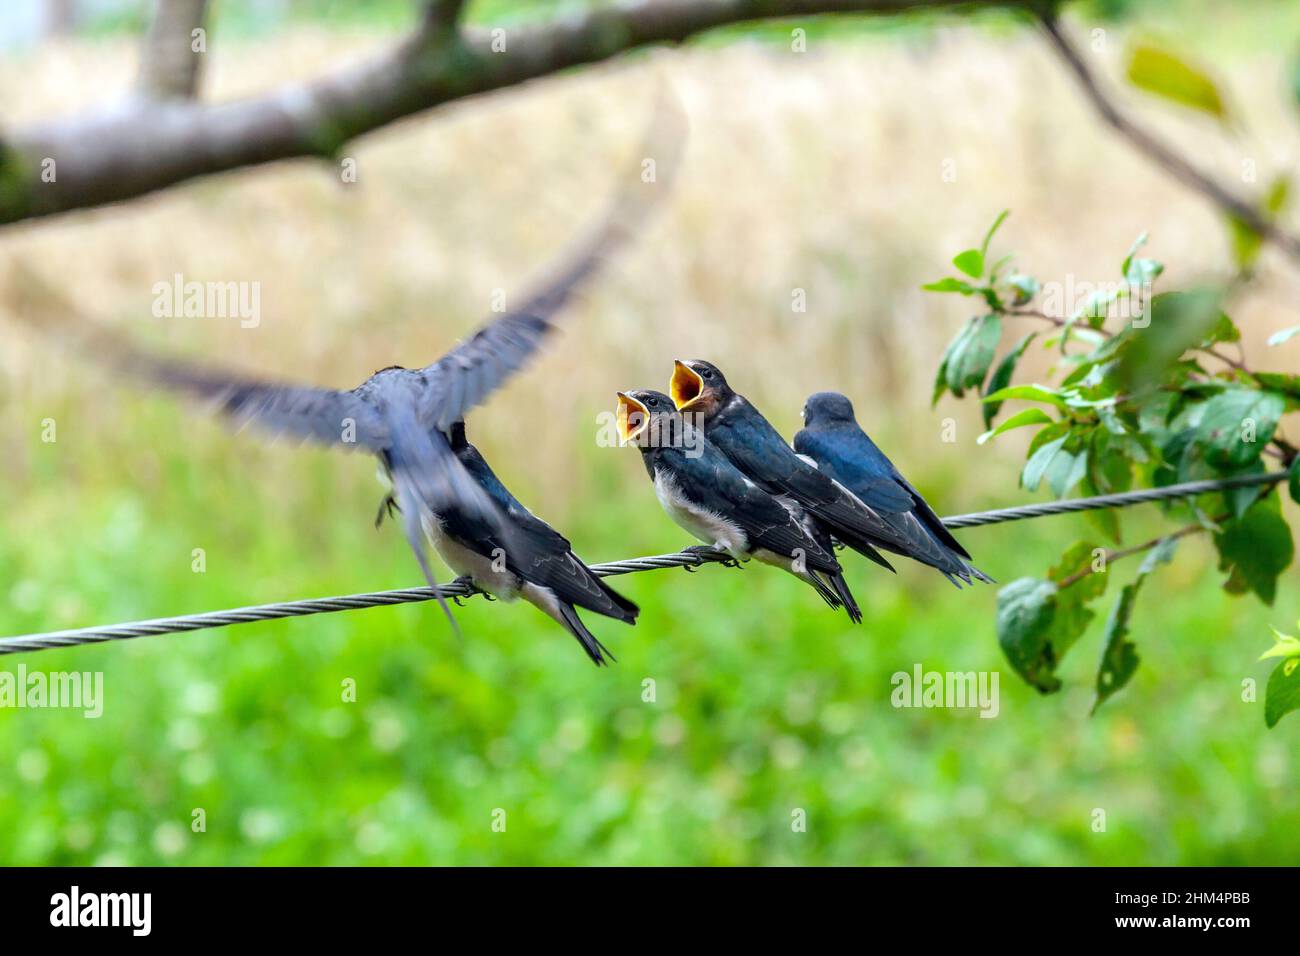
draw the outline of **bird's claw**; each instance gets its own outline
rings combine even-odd
[[[497,600],[495,596],[477,586],[469,575],[463,575],[453,580],[450,586],[457,587],[464,587],[467,593],[463,595],[455,595],[450,598],[459,606],[463,606],[460,601],[476,595],[480,595],[489,602]]]
[[[375,527],[378,529],[382,524],[386,513],[390,518],[394,516],[395,511],[400,511],[396,503],[394,496],[390,493],[384,497],[380,504],[375,520]]]
[[[742,567],[740,561],[732,556],[719,557],[720,550],[710,545],[692,545],[683,549],[685,553],[691,554],[698,557],[698,563],[694,565],[683,565],[686,571],[692,573],[707,559],[715,563],[720,563],[723,567],[736,568]]]

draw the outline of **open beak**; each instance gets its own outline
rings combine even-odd
[[[680,360],[675,360],[673,373],[670,382],[670,394],[678,410],[684,410],[701,397],[704,387],[703,379],[693,370]]]
[[[616,413],[616,419],[619,436],[624,444],[633,442],[637,437],[649,425],[649,412],[645,405],[626,393],[617,392],[618,402]]]

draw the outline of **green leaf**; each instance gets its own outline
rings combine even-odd
[[[1280,331],[1273,334],[1267,341],[1267,345],[1271,347],[1279,345],[1289,340],[1300,333],[1300,324]]]
[[[1300,708],[1300,658],[1289,658],[1278,663],[1270,676],[1266,689],[1265,716],[1266,726],[1271,729],[1286,714]]]
[[[1042,446],[1031,454],[1022,471],[1021,478],[1022,487],[1030,491],[1036,491],[1048,468],[1061,450],[1069,435],[1063,436]]]
[[[1058,691],[1062,683],[1053,675],[1057,661],[1051,645],[1051,628],[1054,617],[1057,586],[1054,582],[1035,578],[1022,578],[1008,584],[999,591],[996,620],[999,644],[1012,667],[1025,681],[1043,693]]]
[[[1229,214],[1227,218],[1235,262],[1240,270],[1247,270],[1256,262],[1264,239],[1256,228],[1237,215]],[[1279,176],[1273,180],[1265,195],[1261,211],[1266,219],[1272,219],[1286,206],[1289,195],[1290,184],[1286,176]]]
[[[972,319],[951,346],[949,352],[945,357],[945,377],[948,388],[959,398],[967,388],[978,388],[983,381],[994,358],[996,348],[1001,336],[1001,318],[993,313]]]
[[[986,398],[983,408],[983,417],[986,428],[991,428],[994,419],[1001,407],[1001,402],[987,402],[987,395],[1003,389],[1008,386],[1018,362],[1037,333],[1031,332],[1022,337],[1001,360],[990,377],[986,387]]]
[[[1108,578],[1107,573],[1089,573],[1096,549],[1090,542],[1080,542],[1070,547],[1049,573],[1049,579],[1022,578],[1004,587],[998,595],[997,628],[1001,647],[1010,664],[1023,679],[1043,693],[1055,692],[1062,686],[1055,672],[1066,653],[1077,641],[1095,615],[1085,604],[1104,593]]]
[[[981,251],[974,249],[968,249],[953,257],[952,264],[961,271],[972,278],[979,279],[983,273],[984,260]]]
[[[945,293],[959,293],[965,295],[975,294],[978,290],[973,286],[965,281],[950,277],[942,279],[923,285],[921,290]]]
[[[1212,288],[1164,293],[1154,296],[1148,306],[1145,327],[1134,323],[1124,331],[1132,338],[1120,354],[1115,370],[1115,382],[1122,391],[1129,391],[1138,386],[1150,386],[1163,381],[1166,371],[1188,350],[1201,343],[1224,315],[1219,305],[1220,293]]]
[[[1031,276],[1017,273],[1008,277],[1006,281],[1008,286],[1014,290],[1013,306],[1021,306],[1027,304],[1041,291],[1041,285],[1037,279]]]
[[[1129,248],[1120,268],[1121,274],[1127,277],[1132,262],[1138,250],[1147,243],[1149,237],[1147,232],[1142,232],[1134,241]]]
[[[1127,73],[1129,81],[1137,87],[1176,103],[1205,112],[1224,122],[1227,118],[1227,109],[1214,81],[1198,68],[1192,66],[1172,53],[1148,43],[1137,45],[1131,52]]]
[[[1107,620],[1104,636],[1105,641],[1095,685],[1096,695],[1091,712],[1095,713],[1103,703],[1127,684],[1139,666],[1140,660],[1133,642],[1126,640],[1129,633],[1128,623],[1138,591],[1138,585],[1134,583],[1124,586]]]
[[[987,257],[988,248],[995,233],[1008,216],[1010,211],[1009,209],[1004,209],[998,215],[986,234],[979,250],[981,261]]]
[[[1048,577],[1059,585],[1071,578],[1075,578],[1074,582],[1064,588],[1061,593],[1069,593],[1084,601],[1092,600],[1104,593],[1108,579],[1106,570],[1094,570],[1100,549],[1092,542],[1086,540],[1077,542],[1070,546],[1054,566],[1048,571]]]
[[[1142,232],[1131,245],[1121,266],[1121,273],[1130,286],[1143,287],[1150,285],[1163,271],[1163,264],[1154,259],[1138,258],[1135,253],[1148,242],[1148,233]]]
[[[1290,530],[1281,513],[1279,496],[1271,495],[1258,501],[1242,516],[1226,523],[1214,539],[1220,558],[1219,568],[1229,573],[1223,587],[1230,593],[1238,594],[1254,591],[1265,604],[1271,605],[1275,599],[1277,578],[1290,564],[1294,556],[1294,547]]]
[[[1271,658],[1279,658],[1300,657],[1300,640],[1293,636],[1282,634],[1274,630],[1277,641],[1272,648],[1262,654],[1258,660],[1262,661]]]
[[[1013,386],[992,391],[981,399],[986,403],[999,402],[1011,399],[1022,399],[1047,403],[1064,410],[1069,407],[1065,399],[1055,391],[1043,386],[1035,384]]]
[[[1282,396],[1288,403],[1288,408],[1292,410],[1300,406],[1300,375],[1289,375],[1282,373],[1256,372],[1253,376],[1263,387]]]
[[[1295,502],[1300,503],[1300,454],[1293,459],[1289,471],[1288,486],[1291,497]]]
[[[1240,469],[1256,461],[1272,439],[1285,408],[1285,402],[1280,395],[1244,388],[1230,388],[1204,402],[1194,441],[1201,446],[1206,461],[1214,467],[1225,470]]]
[[[1027,408],[1007,419],[995,429],[987,431],[977,438],[977,444],[983,444],[992,438],[1011,430],[1037,424],[1049,424],[1054,420],[1039,408]]]
[[[1065,496],[1086,474],[1088,456],[1086,451],[1075,453],[1062,451],[1050,462],[1045,475],[1053,495],[1059,499]]]
[[[1147,576],[1159,565],[1170,561],[1178,541],[1173,536],[1162,539],[1146,556],[1134,580],[1123,588],[1107,620],[1104,645],[1096,680],[1096,696],[1091,712],[1093,713],[1110,697],[1125,686],[1134,674],[1140,662],[1135,643],[1126,640],[1129,633],[1128,624],[1137,595]]]

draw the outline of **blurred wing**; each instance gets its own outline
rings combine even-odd
[[[578,288],[604,265],[608,258],[642,226],[649,212],[671,187],[685,137],[684,122],[676,103],[661,94],[637,162],[623,174],[624,180],[605,216],[590,236],[565,258],[550,279],[529,295],[521,306],[488,323],[433,364],[421,370],[426,392],[419,409],[421,424],[444,431],[504,383],[538,351],[546,337],[555,329],[554,319]],[[654,157],[657,171],[653,182],[642,179],[643,160]]]
[[[69,341],[96,362],[111,368],[124,378],[145,382],[211,402],[239,424],[252,423],[271,433],[284,433],[323,444],[379,450],[387,441],[387,427],[374,407],[352,392],[258,381],[217,367],[156,356],[80,315],[72,304],[25,269],[19,269],[26,295],[19,296],[14,315],[43,334],[59,333],[62,341]]]
[[[327,445],[358,445],[374,452],[387,443],[388,430],[377,410],[353,393],[322,388],[255,381],[230,373],[196,364],[150,355],[99,330],[93,334],[97,355],[127,377],[149,381],[155,385],[206,400],[239,425],[250,424],[273,434],[285,434]]]

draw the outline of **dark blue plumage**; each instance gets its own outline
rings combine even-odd
[[[820,471],[841,484],[878,513],[913,544],[913,556],[945,573],[953,583],[992,580],[968,562],[970,555],[953,536],[917,490],[913,487],[856,422],[852,405],[846,397],[836,392],[819,392],[810,397],[804,407],[805,426],[794,438],[794,450],[816,462]]]
[[[575,606],[631,624],[635,622],[639,608],[600,580],[573,552],[569,541],[522,505],[496,475],[479,451],[467,440],[463,422],[453,423],[446,437],[457,459],[494,505],[498,514],[496,521],[453,503],[427,518],[426,531],[445,562],[480,589],[509,601],[521,596],[567,628],[597,665],[603,664],[609,652],[586,627],[576,613]]]
[[[727,551],[738,559],[754,558],[789,571],[814,588],[831,607],[843,606],[854,623],[861,621],[861,613],[847,585],[828,536],[822,535],[796,503],[771,496],[738,470],[700,431],[684,421],[668,396],[650,389],[619,394],[624,441],[637,441],[662,507],[676,522],[707,545]]]

